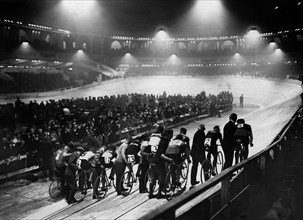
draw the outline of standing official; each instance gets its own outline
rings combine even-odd
[[[199,183],[200,182],[196,180],[197,171],[197,168],[199,163],[202,164],[202,163],[205,159],[205,146],[204,148],[205,135],[204,130],[205,132],[205,127],[202,123],[194,135],[193,140],[191,152],[190,154],[192,158],[191,180],[191,185],[193,186]]]
[[[233,113],[231,113],[229,118],[229,122],[225,124],[223,131],[223,140],[222,147],[224,152],[225,158],[225,163],[223,169],[225,169],[231,166],[232,166],[233,161],[233,157],[235,148],[235,139],[234,135],[237,127],[235,124],[235,123],[237,119],[237,114]]]

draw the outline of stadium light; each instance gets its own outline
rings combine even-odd
[[[220,0],[209,0],[207,1],[196,1],[193,8],[192,9],[191,14],[197,18],[210,21],[215,18],[214,17],[214,16],[218,16],[221,17],[224,10],[222,4]]]
[[[88,0],[90,1],[84,0],[62,0],[61,4],[63,9],[65,12],[82,17],[85,16],[89,16],[96,6],[96,1],[94,0]]]
[[[181,59],[174,54],[172,54],[168,59],[167,65],[168,64],[174,65],[178,65],[182,64],[182,63]]]
[[[76,53],[73,55],[72,60],[76,61],[80,61],[89,60],[89,58],[85,52],[81,49],[78,49]]]
[[[29,43],[30,42],[25,41],[24,40],[16,50],[16,53],[22,55],[29,55],[34,53],[36,51],[33,48]]]
[[[222,0],[194,0],[191,5],[185,13],[180,16],[176,23],[177,27],[184,30],[188,31],[191,27],[195,26],[197,33],[203,34],[207,33],[210,35],[216,35],[223,32],[227,29],[227,24],[233,21],[233,18],[229,14],[224,5]]]
[[[160,29],[159,27],[155,36],[156,40],[164,41],[165,40],[169,39],[169,36],[165,28],[164,27],[160,27]]]
[[[272,54],[271,56],[271,60],[274,62],[279,62],[283,61],[286,57],[285,53],[279,48],[276,48]]]
[[[126,54],[121,58],[120,63],[132,64],[136,63],[136,59],[131,53],[127,52],[128,53],[124,53]]]
[[[276,49],[277,49],[278,46],[276,42],[272,41],[273,42],[270,42],[268,47],[273,50]]]
[[[246,36],[246,39],[251,42],[255,42],[259,40],[261,35],[260,34],[260,33],[256,27],[254,26],[252,27],[251,27]]]
[[[273,38],[269,43],[267,47],[266,46],[266,51],[269,53],[273,53],[278,47],[278,45]]]

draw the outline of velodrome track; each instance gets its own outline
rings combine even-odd
[[[244,94],[244,108],[241,109],[237,107],[232,110],[239,116],[245,118],[246,122],[252,125],[254,136],[254,147],[250,149],[250,156],[258,152],[269,145],[301,104],[300,94],[302,93],[301,82],[297,81],[289,80],[282,81],[246,78],[231,76],[201,77],[197,78],[187,77],[177,77],[160,76],[156,77],[130,78],[103,82],[99,85],[83,89],[79,89],[68,92],[55,93],[35,94],[35,97],[21,98],[25,101],[36,99],[38,102],[43,100],[91,96],[100,96],[116,94],[135,93],[148,93],[159,94],[165,91],[169,94],[195,95],[204,90],[208,94],[210,93],[216,95],[221,91],[231,91],[235,98],[234,103],[238,104],[240,94]],[[149,212],[167,202],[166,200],[148,199],[146,194],[139,194],[137,184],[128,197],[118,196],[112,189],[103,200],[97,201],[88,196],[81,203],[73,205],[67,205],[64,200],[33,211],[26,219],[135,219]],[[229,112],[223,114],[221,118],[214,117],[191,123],[185,126],[188,130],[188,136],[192,139],[199,123],[204,123],[207,131],[215,125],[219,125],[222,129],[224,125],[228,120]],[[10,97],[5,97],[0,101],[5,102],[10,101]],[[179,128],[175,128],[175,132],[178,132]]]

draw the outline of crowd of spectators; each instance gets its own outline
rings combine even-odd
[[[97,80],[97,74],[91,73],[84,75],[80,75],[78,78],[80,79],[75,79],[65,74],[59,73],[55,73],[43,72],[35,73],[28,71],[21,70],[19,71],[5,72],[6,78],[0,76],[0,93],[14,93],[37,92],[41,92],[73,87],[91,83]]]
[[[6,80],[0,79],[0,92],[3,93],[14,93],[29,92],[46,91],[53,90],[64,87],[70,86],[70,83],[66,80],[64,80],[63,75],[60,73],[38,73],[36,74],[22,71],[18,72],[6,72],[7,75],[10,76],[11,80]]]
[[[219,109],[228,108],[232,106],[233,98],[232,94],[226,90],[217,95],[207,95],[204,91],[194,97],[190,96],[174,95],[168,95],[164,92],[158,95],[148,94],[139,94],[135,93],[122,95],[117,95],[101,97],[92,97],[72,99],[52,100],[40,103],[33,101],[27,104],[22,102],[18,97],[15,103],[0,105],[0,151],[2,151],[2,156],[7,155],[7,151],[15,147],[21,148],[23,153],[28,155],[29,161],[29,165],[34,162],[36,156],[41,159],[47,150],[48,153],[58,149],[63,144],[68,144],[74,142],[81,142],[90,137],[94,140],[98,140],[99,145],[104,144],[108,145],[119,140],[119,133],[131,130],[135,127],[142,126],[152,126],[161,120],[177,118],[182,115],[198,114],[216,114]],[[92,144],[97,144],[96,141]]]
[[[175,66],[171,65],[143,66],[135,67],[131,67],[125,72],[124,77],[152,76],[159,75],[182,76],[182,75],[189,76],[217,75],[229,75],[248,76],[258,78],[273,78],[284,79],[288,78],[299,79],[299,76],[301,76],[302,64],[296,63],[274,63],[272,64],[268,63],[260,64],[256,63],[235,64],[222,64],[195,65],[187,66],[181,65]]]

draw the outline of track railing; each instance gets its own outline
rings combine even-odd
[[[219,174],[202,184],[184,193],[144,216],[139,220],[160,219],[231,219],[231,210],[233,203],[244,194],[250,187],[253,182],[269,174],[273,171],[275,160],[278,160],[282,155],[286,142],[294,136],[294,132],[299,113],[299,109],[293,116],[291,120],[286,124],[272,144],[253,156],[223,171]],[[189,207],[186,211],[186,206]]]

